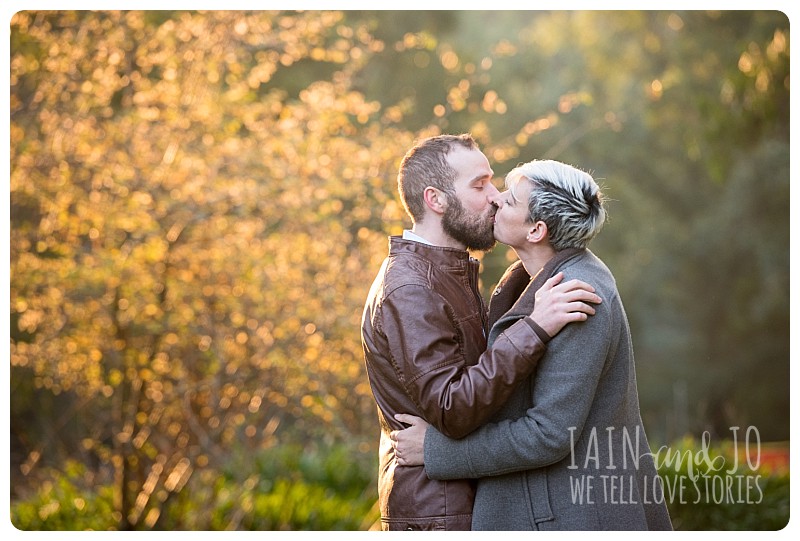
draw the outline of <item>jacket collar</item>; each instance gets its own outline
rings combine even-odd
[[[408,254],[415,254],[425,258],[435,265],[446,267],[465,267],[472,259],[468,251],[453,248],[430,245],[410,240],[404,239],[400,236],[389,236],[389,255]]]
[[[527,316],[533,311],[535,300],[535,292],[550,278],[554,275],[569,261],[587,252],[587,249],[564,249],[555,254],[532,279],[525,269],[521,261],[517,261],[508,268],[495,289],[490,300],[489,315],[489,323],[490,327],[501,318],[515,318]]]

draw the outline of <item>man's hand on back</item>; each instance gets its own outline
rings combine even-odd
[[[390,433],[390,438],[394,449],[398,464],[402,466],[419,466],[424,464],[424,441],[426,430],[429,425],[421,418],[408,414],[396,414],[395,419],[410,426],[406,429],[394,431]]]
[[[555,336],[567,323],[587,320],[589,316],[595,314],[595,309],[590,303],[598,304],[602,301],[600,297],[594,293],[594,288],[585,282],[575,279],[560,283],[563,278],[563,273],[559,272],[544,283],[536,293],[535,298],[535,306],[530,318],[537,324],[551,337]]]

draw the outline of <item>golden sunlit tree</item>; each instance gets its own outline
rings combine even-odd
[[[385,234],[403,223],[392,180],[399,160],[414,136],[394,126],[399,117],[351,89],[351,72],[384,46],[363,28],[345,25],[337,13],[135,12],[19,12],[12,18],[11,99],[11,359],[15,374],[30,373],[37,388],[77,397],[67,416],[81,416],[91,431],[66,435],[97,460],[116,487],[115,519],[119,528],[157,528],[164,508],[189,483],[198,490],[234,452],[256,451],[286,440],[344,442],[366,453],[374,409],[362,372],[358,327],[364,296],[386,249]],[[272,82],[274,77],[302,80],[304,67],[311,64],[329,67],[330,77],[289,90]],[[43,456],[54,451],[43,444],[31,446],[21,476],[34,476]],[[251,471],[238,472],[244,494]]]

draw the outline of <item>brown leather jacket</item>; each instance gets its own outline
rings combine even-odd
[[[449,437],[460,438],[484,423],[508,398],[516,384],[530,376],[546,348],[547,335],[528,317],[514,324],[496,340],[492,349],[486,352],[486,305],[478,290],[479,263],[465,251],[428,245],[391,236],[390,250],[371,288],[362,317],[362,340],[368,377],[377,405],[381,429],[379,478],[378,485],[383,529],[395,530],[418,529],[470,530],[475,483],[469,480],[439,481],[428,479],[423,467],[403,467],[397,465],[389,437],[390,432],[404,427],[392,417],[398,413],[408,413],[421,417]]]

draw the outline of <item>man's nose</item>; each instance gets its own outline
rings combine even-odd
[[[498,189],[491,183],[489,183],[487,197],[490,202],[496,206],[500,206],[499,201],[500,197],[500,193]]]

